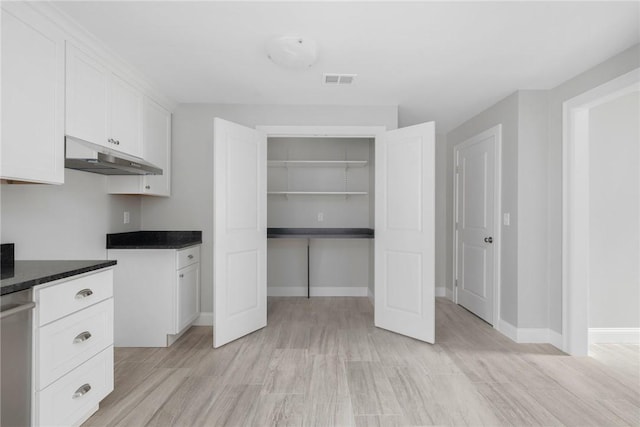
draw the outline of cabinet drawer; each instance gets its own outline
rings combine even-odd
[[[37,413],[36,425],[47,426],[65,426],[76,425],[107,395],[113,390],[113,347],[109,347],[43,390],[36,393],[38,405],[36,409]]]
[[[113,299],[111,298],[72,315],[46,325],[39,329],[39,352],[41,356],[38,365],[38,380],[36,384],[38,389],[42,389],[71,370],[80,365],[101,351],[113,344]]]
[[[38,291],[38,299],[39,325],[43,325],[89,306],[113,296],[113,271],[110,269],[56,285],[48,287]]]
[[[200,258],[200,246],[193,246],[176,252],[177,261],[177,270],[181,269],[189,265],[199,262]]]

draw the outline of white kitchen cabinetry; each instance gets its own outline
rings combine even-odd
[[[79,425],[98,409],[99,402],[112,391],[114,386],[113,365],[113,321],[114,317],[113,286],[113,269],[105,269],[34,287],[34,299],[36,303],[34,314],[34,368],[33,387],[34,391],[33,418],[35,426]]]
[[[117,303],[115,309],[115,345],[119,347],[167,347],[177,340],[199,316],[200,296],[200,244],[182,249],[108,249],[108,259],[118,260],[118,268],[115,272],[114,281],[114,293]]]
[[[4,180],[42,183],[61,184],[64,180],[64,35],[49,21],[21,2],[2,2],[1,34],[2,44],[1,50],[2,122],[1,166],[0,175]]]
[[[163,171],[162,175],[128,176],[108,176],[108,193],[113,194],[139,194],[155,196],[170,196],[171,180],[171,113],[149,98],[145,98],[143,104],[143,122],[142,126],[143,158],[154,165],[160,167]]]
[[[66,46],[66,136],[93,143],[138,157],[142,156],[142,93],[124,80],[96,58],[68,42]]]
[[[111,135],[116,141],[116,149],[135,156],[142,157],[142,112],[143,98],[142,93],[114,73],[110,74],[110,113]]]

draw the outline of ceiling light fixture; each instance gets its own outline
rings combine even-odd
[[[317,56],[317,46],[315,41],[310,39],[298,36],[276,36],[269,40],[266,47],[269,59],[279,66],[290,69],[305,69],[310,67],[316,62]]]

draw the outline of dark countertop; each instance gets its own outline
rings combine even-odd
[[[10,271],[3,271],[3,277],[8,276],[0,281],[0,295],[3,295],[28,289],[34,286],[45,283],[116,265],[118,261],[112,260],[59,260],[51,261],[47,260],[21,261],[17,260],[14,265],[13,276]]]
[[[106,249],[180,249],[202,243],[202,231],[139,231],[135,232],[106,234]]]
[[[341,238],[365,238],[369,239],[374,238],[374,230],[367,228],[267,228],[267,238]]]

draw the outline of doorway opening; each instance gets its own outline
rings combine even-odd
[[[590,262],[595,235],[592,236],[592,213],[590,179],[594,170],[590,150],[591,123],[590,113],[599,106],[633,93],[640,93],[640,69],[636,69],[611,81],[567,101],[563,107],[563,269],[562,277],[563,299],[562,321],[563,341],[563,350],[572,355],[587,356],[589,348],[590,286],[592,270]],[[639,179],[636,167],[636,177],[627,177],[638,185]],[[638,224],[635,224],[635,231],[628,230],[638,239]],[[640,257],[636,252],[635,266],[639,265]],[[633,155],[637,164],[639,154],[637,150]],[[611,192],[617,189],[613,186]],[[636,205],[638,195],[636,190]]]
[[[350,188],[347,181],[341,189],[324,187],[336,184],[334,174],[296,179],[295,186],[304,181],[307,188],[290,188],[291,181],[283,178],[288,176],[287,163],[294,162],[297,168],[309,169],[310,164],[302,167],[300,162],[310,162],[321,169],[328,165],[324,162],[340,163],[340,169],[348,169],[352,162],[369,162],[362,159],[272,159],[275,174],[280,173],[280,183],[289,185],[268,189],[268,173],[267,138],[369,138],[365,145],[369,150],[374,144],[375,174],[364,174],[362,182],[375,184],[375,235],[373,272],[374,282],[374,323],[377,327],[431,343],[435,341],[435,288],[434,284],[435,230],[435,124],[430,122],[390,131],[375,127],[260,127],[253,129],[214,117],[214,252],[214,279],[213,288],[214,310],[214,349],[266,326],[267,322],[267,238],[270,232],[267,223],[267,197],[321,196],[357,197],[366,192]],[[294,227],[293,233],[315,237],[319,230]],[[271,234],[287,235],[286,227],[273,227],[281,229]],[[317,220],[323,212],[311,211]]]

